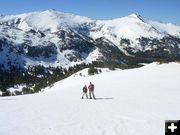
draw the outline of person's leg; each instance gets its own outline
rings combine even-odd
[[[91,93],[93,92],[89,91],[89,98],[92,99]]]
[[[92,95],[95,100],[95,98],[94,91],[92,91]]]
[[[88,96],[86,91],[85,95],[86,93],[86,97],[88,100]]]
[[[82,100],[84,97],[84,93],[83,91]]]

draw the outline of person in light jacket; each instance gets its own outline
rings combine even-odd
[[[93,99],[95,99],[94,90],[94,85],[90,82],[89,87],[88,85],[89,92],[89,96],[91,100],[93,96]]]

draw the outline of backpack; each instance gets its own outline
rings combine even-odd
[[[84,86],[83,88],[83,92],[87,92],[87,87]]]

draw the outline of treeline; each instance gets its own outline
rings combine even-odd
[[[105,67],[111,69],[109,70],[113,70],[116,68],[126,69],[129,68],[137,67],[141,66],[133,63],[132,62],[132,66],[129,62],[129,65],[125,64],[119,64],[106,61],[104,62],[93,62],[90,64],[86,64],[84,63],[67,68],[57,67],[45,67],[41,65],[35,66],[30,66],[25,70],[13,67],[11,70],[7,71],[3,70],[3,68],[0,68],[0,90],[2,94],[1,96],[20,95],[25,94],[29,94],[39,92],[43,89],[49,86],[50,87],[56,82],[66,78],[75,73],[85,68],[89,68],[88,72],[89,76],[97,73],[101,73],[101,70],[96,68],[103,68]],[[12,88],[16,86],[23,86],[22,91],[15,91],[12,93],[7,89]]]
[[[82,64],[71,67],[68,68],[68,69],[60,67],[45,67],[41,65],[31,67],[30,65],[27,70],[18,70],[14,68],[13,70],[9,71],[4,71],[1,67],[0,72],[0,90],[2,93],[1,97],[2,96],[6,96],[15,95],[28,94],[35,93],[40,91],[48,86],[51,86],[56,82],[60,80],[64,79],[69,76],[83,69],[88,67],[89,66],[85,64]],[[11,93],[8,89],[13,87],[15,86],[23,86],[22,91],[16,91],[13,93]]]

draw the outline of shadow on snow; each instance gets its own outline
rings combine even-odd
[[[96,98],[96,100],[112,100],[114,98]]]

